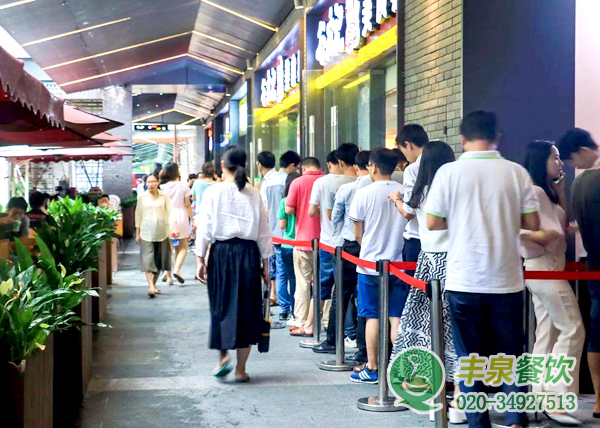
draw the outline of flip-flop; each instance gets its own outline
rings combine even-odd
[[[245,377],[247,378],[240,379],[236,378],[235,381],[237,383],[246,383],[250,382],[250,376]]]
[[[309,334],[304,330],[304,327],[300,327],[296,329],[291,329],[289,334],[291,335],[289,336],[300,337],[313,337],[313,333]]]
[[[226,376],[233,370],[229,361],[227,361],[216,370],[213,372],[213,376],[219,378],[225,377]]]
[[[185,281],[183,277],[178,273],[173,273],[173,275],[177,280],[178,282],[182,284],[186,282]]]

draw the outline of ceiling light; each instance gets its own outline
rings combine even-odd
[[[226,8],[211,1],[207,0],[203,0],[202,3],[207,4],[219,9],[236,16],[246,20],[262,27],[274,32],[278,31],[278,27],[274,27],[252,18],[230,9]]]
[[[137,119],[131,121],[134,123],[142,122],[149,119],[175,111],[175,109],[171,109],[163,111],[147,116]]]
[[[250,54],[255,54],[255,52],[252,52],[234,44],[207,34],[197,31],[193,30],[192,33],[201,37],[203,37],[220,43],[240,50],[246,52]]]
[[[304,8],[303,1],[304,0],[294,0],[294,5],[295,9],[302,9]]]
[[[45,42],[72,35],[77,34],[95,29],[119,23],[130,20],[132,18],[129,17],[109,22],[92,26],[69,32],[64,33],[49,37],[29,42],[22,45],[24,47]]]
[[[133,45],[128,46],[113,50],[104,52],[89,56],[53,65],[44,68],[44,70],[48,70],[88,60],[121,52],[133,49],[151,44],[156,43],[191,34],[191,32],[186,32],[175,35],[157,39]]]
[[[1,10],[17,6],[33,2],[36,0],[22,0],[20,1],[15,1],[17,2],[10,3],[3,5],[0,6],[0,10]]]
[[[254,60],[252,59],[247,59],[246,62],[246,69],[249,70],[254,70]]]
[[[229,87],[227,87],[225,88],[225,92],[224,96],[227,97],[231,97],[231,91]]]
[[[59,86],[63,87],[68,86],[75,84],[97,79],[117,74],[124,72],[133,70],[152,65],[157,64],[175,59],[183,58],[187,56],[187,54],[182,54],[176,56],[154,61],[147,63],[141,64],[134,66],[97,75],[59,84]]]
[[[188,53],[187,56],[212,65],[218,67],[222,68],[237,74],[242,75],[244,74],[243,71],[237,69],[229,66],[225,64],[199,56],[194,54]]]

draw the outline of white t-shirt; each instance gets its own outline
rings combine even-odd
[[[404,183],[403,183],[405,191],[403,195],[403,208],[407,213],[415,215],[416,214],[415,210],[408,205],[411,198],[413,189],[416,182],[420,166],[421,159],[421,155],[419,155],[415,162],[407,166],[404,172]],[[415,217],[409,221],[403,235],[405,239],[419,239],[419,221],[418,217]]]
[[[448,246],[448,230],[430,230],[427,226],[427,214],[424,209],[427,202],[427,194],[418,207],[414,210],[416,213],[416,218],[418,219],[419,233],[421,244],[421,249],[423,252],[436,253],[440,253],[447,252]],[[425,192],[428,192],[426,187]]]
[[[365,188],[357,190],[351,205],[349,216],[353,222],[364,223],[364,231],[361,244],[360,259],[376,262],[380,260],[402,261],[402,253],[404,241],[401,237],[407,222],[398,212],[393,202],[388,199],[388,195],[393,192],[403,192],[403,186],[395,181],[377,181]],[[377,275],[376,271],[357,266],[357,273],[369,275]]]
[[[362,177],[360,177],[357,181],[358,185],[357,186],[357,190],[365,187],[373,183],[373,181],[370,176],[371,175],[366,175]],[[400,184],[403,184],[404,174],[402,171],[394,171],[392,174],[392,180]]]
[[[340,180],[344,176],[333,174],[328,174],[320,178],[315,181],[312,189],[309,203],[320,207],[320,221],[321,225],[320,240],[324,244],[332,246],[333,244],[332,239],[334,227],[332,222],[329,218],[327,214],[326,202],[329,194],[331,185],[335,182]]]
[[[518,245],[522,214],[538,212],[539,206],[532,181],[527,171],[518,164],[503,159],[497,151],[465,152],[458,161],[443,165],[437,172],[429,192],[425,209],[428,214],[446,219],[449,237],[446,290],[475,293],[499,294],[519,292],[524,288],[522,267]]]

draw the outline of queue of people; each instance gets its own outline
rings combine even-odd
[[[188,198],[191,192],[195,203],[197,278],[207,283],[211,308],[211,347],[220,353],[214,376],[223,377],[234,369],[228,351],[236,349],[235,378],[240,382],[250,381],[246,366],[251,346],[259,342],[262,318],[261,281],[270,285],[272,302],[280,305],[280,319],[287,322],[291,336],[306,337],[314,336],[311,285],[316,268],[320,274],[323,324],[328,332],[325,341],[312,349],[318,353],[335,353],[335,312],[344,311],[347,339],[356,340],[355,367],[350,377],[356,383],[378,384],[379,293],[377,272],[342,261],[343,297],[340,309],[331,299],[336,282],[334,260],[328,252],[321,252],[321,266],[313,266],[312,247],[272,244],[271,237],[302,241],[318,240],[367,261],[417,261],[416,278],[426,281],[441,279],[443,290],[443,321],[447,382],[454,386],[454,394],[485,391],[481,381],[467,387],[456,375],[459,358],[475,353],[484,356],[502,354],[518,356],[524,352],[523,310],[525,285],[532,292],[537,324],[534,354],[563,354],[581,360],[586,335],[575,294],[567,281],[523,280],[523,266],[528,270],[564,271],[567,236],[580,230],[589,268],[600,271],[600,149],[585,130],[570,130],[556,145],[548,141],[534,141],[527,145],[523,166],[506,160],[498,153],[498,125],[494,113],[479,111],[466,115],[460,126],[464,152],[456,162],[452,147],[441,141],[431,141],[421,125],[408,124],[399,132],[396,150],[381,148],[362,152],[354,143],[345,143],[327,156],[327,175],[318,160],[289,151],[281,155],[277,171],[275,155],[264,151],[257,156],[257,166],[263,177],[259,191],[248,185],[245,150],[236,146],[226,149],[222,160],[223,182],[214,180],[214,166],[205,166],[189,192],[183,188],[176,197]],[[153,242],[143,259],[152,293],[159,270],[170,271],[169,236],[176,237],[193,222],[185,203],[178,204],[183,222],[173,220],[171,200],[158,187],[157,177],[150,175],[147,194],[139,206],[141,228],[161,229],[160,236],[143,236],[139,228],[139,240]],[[391,276],[389,318],[395,354],[411,346],[431,347],[428,298],[424,293]],[[594,416],[600,418],[600,282],[589,281],[592,320],[587,343],[589,364],[596,393]],[[491,427],[488,413],[460,413],[453,399],[449,402],[451,423],[467,422],[474,427]],[[574,180],[571,205],[566,198],[563,160],[571,160],[575,167],[586,170]],[[525,413],[505,412],[507,426],[522,427],[527,424]],[[569,414],[547,411],[548,418],[566,426],[580,423]],[[569,386],[559,387],[558,392],[578,392],[579,366],[570,373],[576,380]],[[505,393],[523,391],[523,386],[503,385]],[[143,213],[146,202],[162,220]],[[550,385],[541,384],[538,391],[558,391]],[[567,223],[571,215],[577,222]]]

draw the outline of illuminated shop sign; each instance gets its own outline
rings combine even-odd
[[[134,126],[134,130],[137,131],[157,131],[161,132],[169,130],[168,129],[168,125],[151,125],[135,124]]]
[[[318,44],[315,54],[316,59],[323,67],[341,53],[352,53],[361,46],[372,32],[376,31],[383,22],[396,14],[398,6],[398,0],[347,0],[345,4],[337,3],[328,8],[327,19],[319,22],[317,33]]]
[[[260,98],[262,107],[267,107],[270,105],[279,103],[283,101],[287,94],[298,86],[300,81],[300,54],[297,52],[288,57],[278,56],[275,67],[266,71],[266,75],[261,81],[261,94]]]

